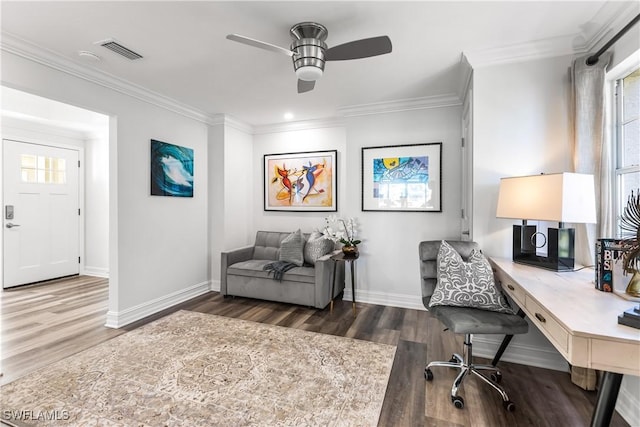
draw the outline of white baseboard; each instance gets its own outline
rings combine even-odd
[[[109,269],[100,267],[85,266],[82,271],[81,274],[91,276],[103,278],[109,278]]]
[[[553,348],[546,348],[538,346],[534,346],[511,342],[500,360],[510,362],[565,372],[569,372],[569,363]],[[492,359],[496,353],[502,341],[503,336],[473,335],[473,354],[477,356]]]
[[[362,290],[356,289],[356,302],[366,303],[403,308],[411,309],[426,310],[422,303],[422,298],[414,295],[399,294]],[[344,299],[347,300],[352,301],[352,296],[351,289],[345,282]]]
[[[569,367],[567,362],[555,349],[511,343],[500,360],[516,363],[567,372]],[[376,292],[356,289],[356,301],[359,302],[420,310],[425,310],[421,296]],[[500,345],[503,337],[481,336],[477,335],[473,337],[474,349],[474,354],[478,356],[492,359]],[[352,300],[351,290],[349,286],[345,286],[344,295],[345,300]]]
[[[210,290],[212,291],[219,292],[221,284],[220,285],[220,280],[212,280],[210,284]]]
[[[636,426],[640,425],[640,377],[633,377],[628,375],[623,378],[623,382],[620,389],[615,409],[630,426]]]
[[[115,328],[119,328],[170,307],[198,296],[206,293],[210,291],[210,282],[206,281],[192,286],[135,306],[118,312],[108,311],[105,327]]]

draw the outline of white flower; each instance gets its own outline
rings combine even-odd
[[[325,220],[326,225],[322,232],[324,237],[335,242],[340,242],[348,246],[356,245],[360,243],[360,240],[356,239],[357,232],[356,231],[356,222],[355,218],[350,218],[346,219],[340,218],[335,215],[329,215]]]

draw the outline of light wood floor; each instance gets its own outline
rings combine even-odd
[[[349,301],[336,301],[334,312],[241,298],[223,298],[215,291],[118,330],[104,327],[107,304],[107,280],[83,276],[40,285],[5,290],[1,294],[1,366],[4,384],[48,364],[105,341],[179,309],[208,313],[294,328],[396,345],[397,351],[380,419],[379,426],[583,426],[589,424],[595,393],[584,391],[572,384],[567,373],[502,362],[503,384],[517,408],[513,413],[504,412],[499,395],[473,377],[465,379],[461,394],[465,400],[465,408],[457,411],[450,402],[449,393],[456,371],[445,368],[434,368],[435,379],[428,384],[423,377],[424,365],[431,360],[448,360],[452,352],[461,352],[461,337],[442,331],[442,327],[428,312],[358,303],[358,315],[354,319]],[[628,426],[616,412],[611,426]]]

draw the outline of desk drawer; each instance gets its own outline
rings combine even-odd
[[[525,303],[526,309],[530,315],[531,322],[534,322],[539,329],[544,332],[547,337],[551,339],[552,342],[565,356],[568,352],[568,342],[569,334],[552,316],[531,298],[527,296],[525,298]]]
[[[640,347],[636,344],[619,342],[594,338],[591,341],[591,367],[598,369],[634,375],[638,375],[640,371]]]
[[[516,283],[503,273],[501,270],[497,269],[495,272],[496,279],[500,284],[503,291],[515,300],[517,304],[521,305],[525,304],[525,294],[522,288]]]

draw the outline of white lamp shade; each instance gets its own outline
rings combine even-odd
[[[501,179],[496,216],[502,218],[551,221],[575,223],[596,223],[596,213],[594,180],[593,175],[573,173],[557,173]]]

